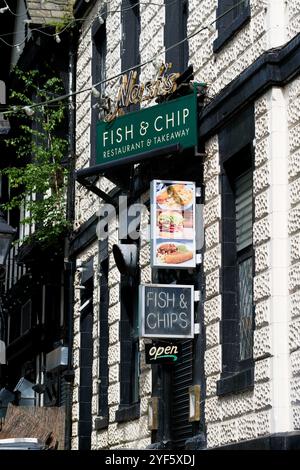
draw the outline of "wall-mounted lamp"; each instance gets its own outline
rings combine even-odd
[[[159,409],[159,397],[151,397],[148,402],[148,429],[152,431],[158,429],[159,421],[158,415]]]
[[[200,394],[201,388],[199,384],[195,384],[197,385],[190,386],[189,389],[189,420],[190,422],[199,421],[200,419]]]

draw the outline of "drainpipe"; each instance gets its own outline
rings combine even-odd
[[[66,383],[66,389],[65,422],[65,450],[71,450],[72,428],[72,405],[73,385],[74,375],[72,359],[73,331],[73,313],[74,291],[74,262],[71,258],[70,253],[70,235],[65,237],[64,258],[64,287],[65,285],[64,296],[65,300],[64,304],[67,329],[68,359],[68,366],[64,376]],[[76,120],[75,101],[75,96],[69,96],[68,128],[69,148],[68,182],[67,193],[67,201],[66,216],[68,221],[72,224],[74,217],[75,189],[75,180],[74,176],[75,162],[75,124]],[[70,36],[68,59],[69,69],[69,93],[75,92],[76,88],[76,62],[77,36],[76,32],[71,31]]]

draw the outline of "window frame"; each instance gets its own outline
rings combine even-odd
[[[99,23],[98,18],[94,23],[92,27],[92,83],[97,83],[105,79],[107,47],[106,22],[106,11],[101,15],[104,20],[103,24]],[[90,166],[94,165],[96,162],[96,146],[97,124],[99,112],[98,108],[94,109],[94,107],[100,99],[95,97],[91,93],[91,117],[90,140]],[[100,93],[104,93],[104,84],[96,88]]]
[[[92,257],[83,263],[83,270],[81,278],[81,284],[84,288],[80,293],[80,334],[79,369],[79,387],[78,391],[79,395],[78,438],[78,442],[79,450],[90,450],[93,427],[91,411],[92,409],[93,385],[93,375],[92,371],[93,359],[93,343],[92,339],[93,329],[93,318],[94,304],[93,300],[94,282],[94,271],[93,273],[94,258]]]
[[[125,71],[134,67],[141,63],[140,52],[141,17],[140,10],[140,3],[135,0],[122,0],[121,5],[121,47],[121,70]],[[138,111],[140,108],[140,104],[136,103],[123,108],[124,113]],[[133,70],[137,73],[137,78],[139,77],[140,71],[139,67]],[[128,75],[131,72],[127,72]]]
[[[132,277],[127,274],[120,275],[120,318],[119,327],[120,349],[119,381],[120,385],[120,404],[115,416],[116,421],[120,423],[130,420],[136,419],[140,417],[140,387],[139,387],[140,373],[139,330],[138,332],[139,320],[139,306],[138,301],[140,277],[140,270],[138,267],[136,275]],[[122,243],[139,243],[139,240],[131,240],[128,234],[128,238]]]
[[[98,375],[99,379],[98,390],[98,415],[94,420],[95,430],[100,430],[108,427],[109,417],[108,396],[109,376],[108,359],[109,337],[109,326],[108,322],[109,304],[109,289],[108,284],[109,268],[108,245],[108,238],[99,241],[99,277],[100,275],[99,284],[100,289],[99,304],[99,364]]]
[[[32,310],[32,300],[31,298],[27,300],[21,305],[20,314],[20,337],[24,335],[31,329],[33,325]],[[24,318],[25,316],[25,319],[27,314],[28,316],[27,320],[29,324],[25,330],[24,328]]]
[[[220,379],[217,383],[217,395],[221,396],[231,393],[235,393],[254,387],[254,362],[253,358],[240,361],[239,356],[240,345],[239,336],[239,314],[237,310],[237,263],[235,221],[235,202],[233,180],[251,168],[253,176],[254,164],[254,150],[253,143],[255,136],[254,104],[250,104],[241,111],[222,128],[218,135],[221,173],[220,178],[222,217],[221,230],[222,265],[220,272],[220,280],[222,300],[222,317],[220,323],[220,335],[222,347],[222,370]],[[253,306],[253,331],[255,327],[255,310]],[[253,253],[253,276],[255,268],[254,250]],[[254,221],[254,202],[252,211],[252,221]]]
[[[172,71],[181,73],[185,71],[188,65],[188,58],[189,54],[188,47],[188,41],[184,41],[182,40],[187,37],[188,6],[188,0],[164,0],[165,8],[165,18],[166,18],[164,30],[164,43],[167,50],[166,53],[166,63],[172,63]],[[183,42],[179,45],[168,50],[168,48],[181,41]]]
[[[239,286],[238,267],[239,263],[244,256],[252,258],[252,279],[255,271],[255,265],[253,244],[238,252],[236,247],[235,202],[234,180],[247,170],[251,170],[253,179],[253,160],[254,155],[253,146],[250,144],[242,149],[223,164],[222,185],[222,224],[223,222],[222,232],[222,319],[220,323],[220,334],[222,345],[222,371],[220,380],[217,383],[217,395],[221,396],[230,393],[239,392],[253,387],[254,383],[254,363],[253,356],[243,360],[240,359],[241,336],[240,331]],[[255,310],[253,301],[253,317],[252,328],[254,331],[255,321]],[[252,227],[254,219],[254,203],[252,206]]]
[[[218,33],[218,37],[214,40],[213,45],[213,52],[218,53],[232,38],[245,24],[249,22],[251,18],[251,14],[250,1],[245,0],[245,5],[243,9],[233,18],[233,9],[229,14],[219,18],[227,9],[233,8],[235,3],[239,3],[239,0],[228,0],[225,3],[224,0],[219,0],[216,15],[218,19],[216,23]]]
[[[254,267],[254,260],[253,237],[254,206],[253,199],[253,168],[250,168],[244,172],[236,177],[234,181],[234,190],[236,190],[236,181],[238,177],[248,174],[252,178],[251,185],[252,209],[252,237],[251,244],[248,245],[239,250],[236,242],[236,286],[237,297],[238,323],[239,345],[238,362],[243,365],[247,364],[251,365],[253,358],[253,341],[254,313],[254,309],[253,288],[254,290],[253,280],[255,272]],[[252,283],[251,287],[252,295],[252,336],[251,340],[252,350],[252,355],[244,359],[241,358],[242,339],[241,330],[241,323],[242,315],[240,307],[240,281],[239,268],[242,263],[249,259],[251,259],[251,265]],[[235,196],[235,202],[236,200],[236,193]]]
[[[140,54],[139,47],[141,27],[140,4],[135,0],[122,0],[121,27],[121,53],[122,71],[140,64]],[[138,74],[139,70],[137,70]]]

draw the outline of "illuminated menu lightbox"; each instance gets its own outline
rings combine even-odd
[[[151,183],[151,193],[150,197],[151,205],[151,267],[184,269],[188,268],[192,268],[196,266],[196,258],[195,205],[195,194],[196,188],[194,182],[185,181],[153,180]]]

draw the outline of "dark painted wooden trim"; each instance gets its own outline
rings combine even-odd
[[[232,183],[238,175],[249,169],[253,169],[253,161],[254,157],[252,145],[255,133],[254,107],[252,103],[229,122],[225,124],[218,136],[219,138],[220,160],[222,174],[220,179],[222,196],[222,257],[221,280],[222,306],[222,320],[220,324],[220,334],[222,346],[222,374],[217,386],[217,394],[221,395],[238,392],[253,386],[254,376],[253,360],[241,361],[239,353],[240,345],[240,335],[239,328],[240,314],[237,301],[237,267],[235,205],[235,198]],[[247,372],[250,367],[253,375]]]
[[[109,421],[107,416],[103,417],[102,416],[100,417],[97,416],[94,421],[94,429],[97,431],[105,429],[108,427]]]
[[[235,374],[225,378],[221,378],[217,383],[217,396],[223,396],[232,393],[236,393],[251,389],[253,389],[254,385],[254,366],[249,368],[241,371]]]
[[[104,70],[107,51],[106,22],[101,25],[97,17],[92,25],[92,83],[98,83],[105,79],[105,70]],[[97,129],[99,109],[94,107],[100,100],[92,95],[91,96],[91,116],[90,139],[90,165],[95,165],[96,161],[96,151]],[[103,20],[107,16],[106,9],[103,9],[102,16]],[[97,89],[101,93],[103,90],[100,85]]]
[[[119,423],[131,420],[138,419],[140,416],[140,403],[138,402],[136,403],[131,405],[125,406],[127,405],[121,405],[119,409],[116,411],[115,416],[116,421]]]
[[[251,16],[250,3],[248,5],[232,22],[224,31],[219,31],[218,38],[214,41],[213,46],[213,52],[216,53],[220,51],[233,37],[244,25],[250,21]],[[218,12],[217,15],[218,17]]]
[[[86,269],[86,279],[81,281],[85,288],[81,291],[80,300],[82,306],[89,298],[91,301],[80,313],[80,337],[79,374],[79,419],[78,424],[79,450],[90,450],[91,446],[92,420],[91,411],[93,378],[92,374],[93,354],[92,344],[93,322],[93,293],[94,287],[92,265],[93,267],[93,257],[83,264]]]
[[[99,281],[100,285],[99,312],[99,341],[98,345],[99,349],[99,363],[98,374],[99,378],[98,395],[98,413],[102,418],[106,417],[108,426],[108,415],[109,413],[108,402],[109,366],[108,365],[109,331],[108,317],[109,309],[109,290],[108,279],[109,271],[108,248],[108,239],[99,241],[99,250],[98,254],[99,266],[99,273],[100,277]]]
[[[122,0],[121,5],[121,19],[123,36],[121,42],[121,58],[122,70],[128,69],[140,63],[140,53],[139,48],[141,24],[140,13],[140,4],[135,0]],[[139,108],[133,106],[131,110]],[[137,71],[139,75],[139,69]]]
[[[88,1],[88,2],[85,0],[77,0],[73,8],[75,18],[83,18],[86,14],[93,6],[94,3],[96,3],[95,0]]]
[[[166,62],[172,63],[172,72],[182,72],[187,68],[188,62],[188,41],[185,41],[175,47],[169,48],[183,40],[187,35],[188,0],[165,0],[165,18],[166,18],[164,30],[164,43],[167,50],[166,53]]]
[[[96,239],[97,235],[96,233],[96,229],[98,218],[95,213],[88,221],[84,222],[76,233],[73,234],[73,239],[70,245],[70,256],[75,257],[77,253],[81,251],[85,248]]]
[[[271,434],[260,438],[238,442],[233,444],[229,444],[224,446],[216,447],[206,450],[256,450],[254,451],[263,450],[300,450],[300,431],[291,431],[293,432]]]

